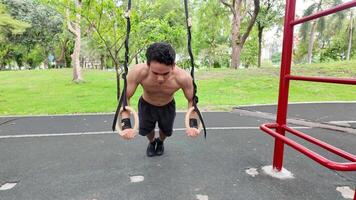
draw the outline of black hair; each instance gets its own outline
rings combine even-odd
[[[147,64],[149,65],[151,61],[155,61],[164,64],[169,65],[173,65],[175,62],[175,58],[176,54],[174,49],[173,48],[169,43],[163,42],[155,42],[149,46],[146,52]]]

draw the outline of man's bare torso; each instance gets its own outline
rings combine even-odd
[[[160,106],[166,105],[173,100],[175,92],[182,88],[181,79],[182,76],[186,76],[186,72],[178,67],[174,67],[169,77],[161,84],[158,83],[154,74],[149,72],[149,67],[145,64],[140,64],[139,66],[139,83],[143,88],[143,98],[149,103],[153,105]]]

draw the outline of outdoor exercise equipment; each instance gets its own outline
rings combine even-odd
[[[191,44],[191,30],[192,22],[188,12],[188,4],[187,0],[184,0],[184,4],[186,20],[187,33],[188,45],[188,52],[190,57],[191,69],[191,75],[193,83],[194,90],[193,103],[193,107],[188,110],[185,116],[185,126],[187,129],[190,128],[189,121],[190,116],[193,111],[195,111],[197,113],[200,120],[198,128],[199,133],[202,129],[203,126],[204,131],[204,136],[206,139],[206,129],[204,121],[200,111],[197,106],[198,102],[198,96],[196,95],[197,91],[197,87],[195,82],[194,71],[194,66],[195,66],[194,62],[194,58],[192,53]]]
[[[127,100],[126,96],[127,84],[128,62],[129,58],[129,37],[131,28],[130,19],[131,4],[131,0],[128,0],[128,7],[125,16],[127,23],[125,45],[125,52],[124,71],[122,77],[124,81],[124,85],[114,117],[112,128],[113,131],[117,130],[120,135],[122,135],[121,115],[123,111],[128,110],[133,117],[135,122],[133,128],[137,134],[137,131],[139,126],[139,122],[137,113],[133,109],[127,105]],[[185,116],[185,126],[190,129],[189,120],[192,112],[194,111],[198,114],[199,120],[199,124],[198,128],[199,132],[204,128],[204,135],[206,138],[206,130],[202,115],[200,111],[197,106],[198,102],[197,89],[194,76],[194,60],[191,47],[191,25],[192,27],[191,19],[188,12],[188,4],[187,0],[184,0],[184,5],[185,11],[187,32],[188,44],[188,52],[190,57],[191,69],[191,73],[194,91],[193,100],[193,107],[188,110]]]
[[[114,132],[116,129],[121,136],[122,134],[121,115],[123,111],[127,111],[127,109],[130,113],[130,114],[134,116],[134,126],[133,128],[136,134],[139,126],[139,122],[137,113],[135,112],[133,108],[129,107],[127,104],[127,99],[126,95],[127,85],[128,62],[129,58],[129,38],[131,27],[130,18],[131,4],[131,0],[128,0],[128,7],[125,16],[127,23],[126,33],[125,46],[125,52],[124,71],[122,77],[124,81],[124,85],[115,114],[113,122],[112,129]]]
[[[277,116],[276,123],[267,123],[260,126],[261,130],[262,130],[275,138],[274,154],[273,161],[273,169],[277,171],[281,171],[283,162],[284,144],[288,145],[322,165],[330,169],[340,171],[356,171],[356,155],[344,151],[329,144],[287,126],[286,120],[288,105],[289,84],[290,80],[294,80],[319,82],[356,85],[356,79],[350,78],[315,77],[297,76],[290,74],[293,42],[293,30],[296,25],[344,10],[356,6],[356,1],[354,0],[344,3],[332,8],[324,10],[308,16],[299,19],[295,19],[295,10],[296,0],[286,0],[283,43],[280,77],[279,95]],[[348,160],[351,162],[336,162],[328,159],[285,136],[286,131],[305,140],[321,147],[330,152],[331,152]],[[354,200],[356,200],[356,194],[355,192]]]

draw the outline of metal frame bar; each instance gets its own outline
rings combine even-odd
[[[319,12],[302,18],[295,20],[294,20],[289,24],[294,25],[295,25],[303,23],[308,21],[332,14],[336,12],[338,12],[356,6],[356,1],[349,1],[351,2],[344,3],[329,9],[324,10]]]
[[[282,140],[286,144],[309,157],[324,166],[330,169],[341,171],[356,171],[356,156],[335,147],[317,139],[298,131],[288,127],[287,126],[281,127],[286,131],[319,146],[333,153],[345,158],[352,162],[345,163],[341,163],[332,161],[311,150],[296,142],[284,136],[271,129],[277,128],[279,124],[273,123],[269,123],[267,124],[262,124],[260,128],[264,131],[277,139]]]
[[[316,82],[334,83],[341,84],[346,84],[355,85],[356,83],[356,79],[341,78],[325,77],[310,77],[302,76],[286,75],[285,78],[291,80],[309,81]]]
[[[268,124],[261,124],[260,129],[269,134],[275,138],[275,143],[273,159],[273,169],[281,172],[283,164],[284,144],[286,144],[290,146],[326,167],[334,170],[345,171],[356,171],[356,156],[344,151],[324,142],[314,138],[299,131],[290,128],[286,125],[288,105],[289,88],[290,80],[294,80],[320,82],[356,85],[356,79],[324,77],[315,77],[297,76],[291,75],[291,66],[293,43],[293,36],[294,26],[318,18],[356,6],[356,0],[341,4],[335,7],[295,20],[295,12],[296,0],[286,0],[285,14],[283,43],[281,64],[280,73],[280,78],[277,117],[276,123]],[[350,161],[352,162],[343,163],[331,161],[311,150],[286,137],[285,134],[287,132],[291,133],[305,140],[321,147]],[[354,200],[356,200],[356,192],[355,194]]]

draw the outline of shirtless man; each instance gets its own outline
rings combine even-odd
[[[164,147],[163,143],[166,138],[172,135],[174,121],[176,114],[174,93],[180,89],[182,89],[188,102],[188,108],[192,107],[193,103],[193,87],[191,75],[175,65],[175,50],[167,43],[161,42],[150,45],[146,52],[147,62],[134,66],[127,75],[127,89],[126,93],[128,105],[129,105],[130,99],[134,94],[139,83],[143,89],[143,93],[138,103],[139,125],[139,134],[148,138],[149,142],[146,153],[149,157],[162,155],[164,152]],[[122,112],[122,137],[126,139],[132,139],[135,135],[134,131],[131,127],[130,116],[128,112]],[[194,111],[190,117],[191,128],[186,129],[186,134],[191,137],[196,137],[199,133],[197,126],[197,115]],[[157,121],[159,129],[159,137],[155,139],[155,125]]]

